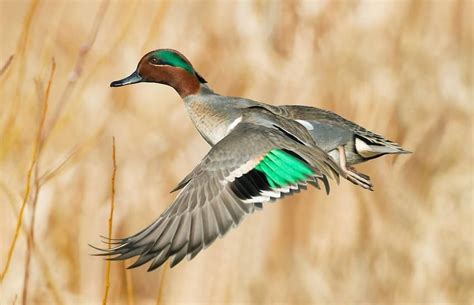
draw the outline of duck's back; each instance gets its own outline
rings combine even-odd
[[[290,118],[299,122],[307,128],[313,136],[317,144],[326,151],[330,152],[341,145],[345,145],[347,149],[346,152],[349,164],[355,164],[386,154],[393,153],[407,153],[399,145],[377,134],[372,132],[357,124],[348,120],[333,112],[309,106],[293,105],[285,105],[279,107],[281,112]]]

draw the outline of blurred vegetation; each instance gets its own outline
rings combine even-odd
[[[116,89],[109,88],[109,82],[130,74],[143,54],[155,48],[174,48],[184,53],[218,93],[242,96],[273,104],[306,104],[331,110],[399,143],[414,154],[408,156],[384,157],[357,167],[372,178],[376,191],[367,192],[344,181],[328,196],[314,189],[266,206],[264,210],[246,219],[242,225],[195,258],[170,270],[167,265],[150,274],[144,269],[124,270],[128,263],[112,262],[108,304],[119,304],[314,303],[472,303],[474,299],[473,232],[473,19],[473,1],[146,1],[0,1],[0,5],[0,245],[0,304],[101,304],[104,291],[104,261],[92,255],[88,243],[98,244],[98,234],[107,235],[110,204],[112,137],[116,136],[116,173],[114,237],[122,237],[136,232],[156,218],[175,197],[168,192],[184,177],[210,148],[194,129],[177,94],[170,88],[154,84],[142,84]],[[20,225],[15,248],[11,248],[16,226]],[[7,273],[8,255],[10,249],[12,254]]]

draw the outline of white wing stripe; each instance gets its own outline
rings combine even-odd
[[[313,130],[314,128],[312,124],[307,121],[303,120],[294,120],[296,121],[302,125],[308,130]]]

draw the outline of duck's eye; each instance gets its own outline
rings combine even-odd
[[[153,56],[150,60],[151,65],[152,64],[156,64],[154,65],[158,64],[158,59],[154,57]]]

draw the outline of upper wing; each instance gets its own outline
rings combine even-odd
[[[328,177],[338,177],[339,169],[329,156],[318,148],[303,145],[288,138],[281,130],[241,123],[226,137],[214,146],[189,176],[187,182],[183,182],[182,189],[175,200],[162,215],[149,226],[135,235],[114,241],[115,247],[108,249],[98,249],[105,251],[101,255],[111,255],[114,260],[125,259],[139,255],[138,259],[131,267],[137,267],[151,260],[150,271],[162,265],[169,257],[173,257],[172,266],[178,263],[187,255],[192,258],[216,239],[241,222],[244,216],[262,207],[262,203],[297,191],[308,183],[318,186],[318,180],[323,181],[327,191],[329,191]]]

